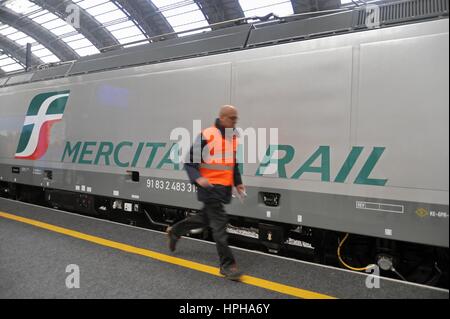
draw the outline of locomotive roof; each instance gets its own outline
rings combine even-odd
[[[0,78],[0,87],[89,73],[140,65],[150,64],[234,51],[250,49],[258,47],[311,39],[315,38],[368,30],[375,27],[367,22],[374,10],[378,10],[379,16],[376,27],[381,28],[433,19],[448,18],[448,1],[444,0],[435,1],[429,0],[411,0],[398,2],[385,3],[375,7],[363,7],[299,14],[281,18],[271,15],[265,17],[256,22],[252,22],[247,18],[237,19],[217,24],[226,24],[232,26],[190,36],[173,38],[168,35],[166,40],[161,40],[165,35],[155,37],[155,42],[127,48],[117,49],[117,45],[104,48],[104,52],[94,55],[87,56],[73,61],[41,65],[32,70]]]

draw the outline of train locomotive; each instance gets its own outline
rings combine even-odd
[[[229,232],[231,239],[275,253],[297,256],[317,262],[360,270],[371,264],[379,265],[383,274],[396,278],[448,288],[449,211],[448,178],[449,148],[448,1],[413,1],[384,4],[379,7],[380,25],[374,27],[363,24],[368,13],[364,8],[324,15],[241,24],[204,33],[110,51],[68,63],[41,67],[26,73],[0,78],[0,186],[1,196],[162,230],[189,214],[195,214],[201,205],[196,198],[197,187],[188,181],[181,158],[180,137],[191,141],[201,129],[212,125],[220,105],[231,104],[239,108],[243,160],[240,167],[248,196],[240,202],[237,198],[226,208],[230,215]],[[194,236],[209,238],[208,230],[199,230]],[[255,146],[256,160],[249,160],[251,145]]]

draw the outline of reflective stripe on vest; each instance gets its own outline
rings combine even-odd
[[[230,158],[234,158],[234,152],[226,152],[222,154],[218,154],[210,155],[209,154],[208,159],[215,159]]]
[[[200,168],[204,168],[214,170],[218,170],[229,171],[234,169],[234,165],[232,166],[225,165],[219,164],[210,164],[202,163],[201,165],[200,163]]]
[[[234,135],[231,140],[224,138],[218,128],[214,126],[204,130],[202,134],[207,143],[202,153],[203,159],[199,169],[201,176],[208,179],[209,183],[227,186],[232,186],[233,182],[236,148],[237,141]]]

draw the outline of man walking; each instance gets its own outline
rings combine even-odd
[[[238,119],[238,113],[235,107],[229,105],[221,106],[219,116],[214,125],[204,130],[190,149],[190,159],[185,165],[190,181],[198,186],[198,200],[203,202],[204,206],[200,212],[181,221],[167,229],[169,240],[169,249],[175,252],[176,244],[180,237],[191,230],[209,226],[211,227],[220,260],[220,273],[230,280],[239,280],[242,274],[238,269],[232,252],[228,245],[228,238],[226,230],[228,218],[223,205],[231,202],[233,185],[240,194],[245,194],[245,188],[243,184],[236,159],[237,140],[234,129]]]

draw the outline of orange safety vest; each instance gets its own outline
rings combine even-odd
[[[203,149],[202,154],[202,162],[199,169],[201,176],[207,178],[210,184],[218,184],[226,186],[232,186],[234,181],[234,170],[236,159],[237,137],[233,134],[231,138],[223,137],[220,131],[217,127],[213,126],[206,129],[202,132],[203,138],[207,143]]]

